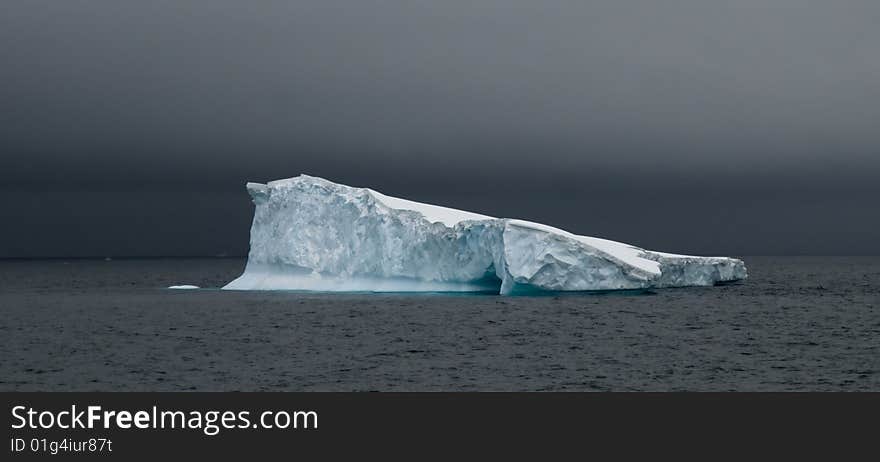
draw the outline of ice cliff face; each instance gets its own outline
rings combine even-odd
[[[653,252],[617,242],[572,234],[546,225],[511,219],[502,219],[390,197],[366,188],[353,188],[303,174],[295,178],[273,181],[266,184],[248,183],[247,188],[256,206],[245,273],[223,289],[262,290],[370,291],[490,291],[506,295],[553,291],[576,291],[638,289],[657,287],[701,286],[747,278],[743,261],[722,257],[694,257]]]

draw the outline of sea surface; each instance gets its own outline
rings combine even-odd
[[[880,390],[880,257],[744,257],[751,277],[745,282],[708,288],[668,289],[644,293],[579,294],[532,297],[431,294],[318,294],[287,292],[237,292],[217,290],[242,272],[245,259],[0,260],[0,391],[165,391],[188,390],[215,391],[676,391],[745,391]],[[172,284],[195,284],[202,290],[168,290]]]

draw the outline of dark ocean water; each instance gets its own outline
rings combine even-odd
[[[241,390],[307,391],[608,390],[692,391],[880,390],[880,257],[745,257],[751,277],[744,283],[708,288],[658,290],[652,294],[626,294],[505,297],[482,295],[323,294],[166,290],[169,284],[192,284],[216,289],[242,272],[244,259],[68,260],[0,261],[0,390],[84,391]]]

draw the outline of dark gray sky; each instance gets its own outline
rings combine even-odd
[[[750,0],[464,1],[236,1],[6,0],[0,22],[0,257],[245,254],[252,209],[243,183],[310,174],[395,195],[494,215],[523,218],[660,250],[704,254],[880,254],[880,7],[877,1]]]

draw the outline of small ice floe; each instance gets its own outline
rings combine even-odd
[[[173,285],[168,287],[168,289],[197,289],[201,288],[199,286],[191,285]]]

